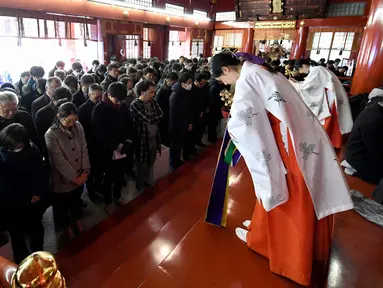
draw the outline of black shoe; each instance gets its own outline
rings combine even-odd
[[[94,203],[99,203],[101,202],[101,198],[95,193],[90,193],[88,192],[89,199]]]
[[[183,160],[186,161],[190,161],[190,159],[189,155],[183,155]]]
[[[198,151],[194,146],[194,149],[191,149],[189,153],[191,155],[195,155],[199,152]]]
[[[170,167],[172,171],[176,170],[177,169],[181,166],[184,165],[184,161],[180,160],[177,164],[174,164],[170,163]]]
[[[206,145],[201,142],[199,143],[198,143],[195,145],[203,148],[207,147],[207,145]]]
[[[136,174],[134,170],[130,170],[132,171],[127,172],[127,175],[133,178],[137,177],[136,176]]]
[[[209,142],[213,144],[214,144],[219,140],[217,139],[208,139],[208,143]]]

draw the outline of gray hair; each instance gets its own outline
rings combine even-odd
[[[62,86],[62,82],[60,78],[56,76],[54,76],[49,78],[48,79],[46,85],[47,88],[51,86],[53,86],[53,84],[60,84],[57,86]]]
[[[66,72],[63,70],[59,69],[54,72],[54,76],[58,77],[59,78],[60,78],[63,82],[66,76]]]
[[[9,91],[2,91],[4,92],[0,92],[0,105],[8,104],[8,103],[12,102],[18,104],[19,100],[17,95],[13,92]]]

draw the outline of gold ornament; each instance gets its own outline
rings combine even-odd
[[[221,99],[224,103],[225,106],[230,108],[233,101],[233,99],[234,93],[229,92],[227,89],[225,89],[220,92]]]
[[[56,288],[67,288],[66,282],[64,278],[61,274],[57,267],[56,261],[51,253],[40,251],[42,252],[36,252],[27,257],[20,265],[15,274],[13,275],[11,283],[11,288]]]

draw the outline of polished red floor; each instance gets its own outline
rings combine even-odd
[[[133,287],[191,287],[195,288],[214,287],[244,288],[261,287],[298,287],[300,286],[269,271],[267,259],[247,249],[246,245],[237,239],[233,231],[246,219],[250,219],[255,203],[255,198],[250,178],[243,162],[231,170],[228,227],[224,229],[211,226],[203,223],[218,152],[218,146],[209,148],[190,163],[163,179],[153,188],[149,190],[61,250],[56,254],[60,269],[67,279],[71,288],[88,287],[102,288]],[[383,275],[381,271],[383,260],[383,253],[380,248],[383,241],[383,229],[368,222],[354,212],[350,211],[338,215],[333,243],[333,249],[328,279],[315,277],[311,287],[331,287],[383,287]],[[374,189],[355,178],[348,178],[350,184],[353,188],[368,194]]]

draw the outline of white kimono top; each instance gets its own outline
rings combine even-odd
[[[267,113],[269,112],[281,121],[280,127],[287,153],[287,132],[290,134],[299,166],[311,195],[317,218],[320,219],[332,214],[354,208],[350,197],[349,188],[345,179],[330,141],[321,124],[305,104],[297,92],[281,73],[273,74],[262,67],[245,61],[238,81],[231,110],[231,117],[228,123],[229,132],[233,140],[243,157],[251,174],[257,198],[261,201],[267,212],[289,200],[289,193],[286,178],[286,170],[283,164],[276,142]]]
[[[315,67],[310,67],[310,72],[304,81],[302,82],[293,83],[293,85],[299,93],[306,104],[322,124],[324,124],[326,118],[331,117],[331,109],[335,103],[337,109],[339,129],[343,135],[351,132],[353,125],[352,115],[347,93],[336,75],[326,68],[321,66],[317,66]]]

